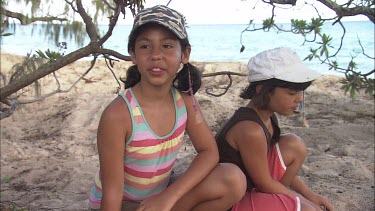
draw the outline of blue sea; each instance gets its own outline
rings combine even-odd
[[[306,41],[304,45],[304,38],[300,35],[296,35],[289,33],[278,33],[272,30],[268,32],[261,31],[249,32],[243,32],[242,43],[245,47],[244,51],[240,53],[241,45],[240,41],[241,33],[248,26],[245,24],[232,25],[189,25],[187,30],[192,47],[191,60],[205,62],[247,62],[249,58],[264,50],[282,46],[296,49],[302,59],[308,55],[310,47],[317,47],[313,44]],[[336,57],[341,65],[346,66],[353,56],[358,68],[365,72],[374,69],[374,60],[369,59],[361,54],[362,50],[358,41],[359,38],[366,54],[374,58],[374,24],[369,21],[362,21],[360,22],[343,22],[346,29],[344,43],[340,52]],[[44,34],[37,26],[34,30],[32,26],[17,26],[15,35],[1,38],[1,51],[19,55],[25,55],[28,53],[35,53],[36,50],[58,50],[54,43],[55,42],[44,39]],[[115,27],[112,35],[103,47],[115,50],[123,54],[127,55],[127,36],[131,30],[131,25],[119,25]],[[331,52],[335,52],[339,46],[343,30],[337,23],[333,27],[331,23],[326,23],[323,27],[322,32],[333,37]],[[328,66],[321,64],[318,60],[312,61],[304,61],[307,65],[323,73],[336,73],[332,71],[328,71]],[[73,41],[61,39],[60,41],[64,41],[68,43],[68,49],[64,52],[68,53],[78,48],[78,47]],[[108,27],[102,24],[99,29],[104,32]],[[282,24],[284,29],[289,29],[291,24]],[[85,38],[85,43],[88,43],[89,39]]]

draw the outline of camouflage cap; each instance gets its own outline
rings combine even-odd
[[[143,25],[147,23],[156,23],[166,27],[171,30],[175,34],[176,34],[178,38],[183,39],[187,38],[187,34],[185,26],[185,20],[184,16],[180,13],[163,5],[158,5],[153,7],[142,10],[135,16],[133,27],[130,33],[130,37],[136,29]]]

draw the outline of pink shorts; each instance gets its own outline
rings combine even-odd
[[[251,192],[247,192],[244,196],[238,203],[233,206],[232,211],[287,211],[300,211],[301,209],[300,201],[299,197],[291,196],[284,194],[273,194],[258,192],[255,188]],[[286,171],[286,167],[282,158],[278,143],[277,145],[276,143],[271,150],[268,155],[268,163],[270,174],[272,178],[279,181],[282,177]]]

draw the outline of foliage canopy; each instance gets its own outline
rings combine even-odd
[[[271,11],[270,17],[264,20],[261,27],[257,26],[251,19],[247,27],[242,33],[262,30],[267,32],[273,29],[278,32],[298,34],[304,37],[303,45],[307,43],[315,43],[317,47],[310,48],[310,54],[306,56],[305,60],[310,60],[317,59],[322,63],[327,65],[329,70],[333,70],[344,74],[346,78],[341,81],[344,92],[349,93],[354,100],[355,94],[362,90],[369,95],[374,96],[375,88],[374,74],[375,68],[368,70],[359,69],[355,59],[356,55],[361,54],[373,64],[375,59],[374,55],[368,55],[359,38],[358,45],[362,52],[354,52],[355,56],[351,56],[351,60],[346,64],[341,63],[336,58],[345,44],[344,40],[347,30],[342,22],[343,17],[347,17],[361,15],[366,16],[374,25],[375,17],[375,9],[373,0],[363,0],[355,1],[349,0],[341,4],[336,1],[326,0],[318,0],[311,3],[304,2],[305,6],[309,6],[316,11],[317,18],[313,18],[309,21],[296,19],[291,19],[291,29],[284,29],[281,24],[276,24],[276,16],[278,9],[290,9],[296,6],[297,0],[261,0],[266,4],[270,5]],[[332,26],[338,24],[342,29],[342,34],[340,40],[339,47],[335,48],[332,43],[333,39],[330,35],[326,34],[322,31],[322,26],[326,23],[332,23]],[[335,16],[327,18],[322,17],[315,5],[318,3],[322,4],[334,12]],[[241,53],[245,48],[244,44],[241,46]]]

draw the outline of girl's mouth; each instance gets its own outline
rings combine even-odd
[[[152,68],[151,71],[154,72],[160,72],[163,71],[159,68]]]

